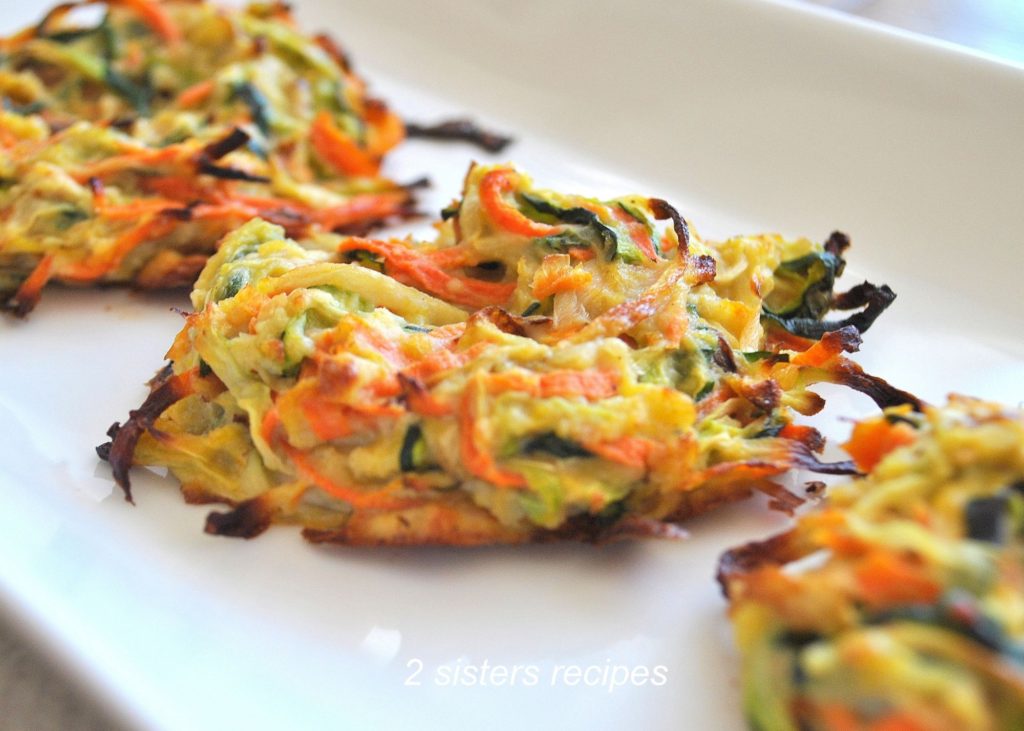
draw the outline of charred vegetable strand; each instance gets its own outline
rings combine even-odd
[[[513,141],[511,137],[495,133],[482,128],[470,119],[453,119],[430,125],[424,125],[407,122],[405,126],[410,138],[418,138],[440,140],[463,141],[473,144],[490,153],[500,153]]]

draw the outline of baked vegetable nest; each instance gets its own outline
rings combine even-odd
[[[794,527],[784,534],[730,551],[722,559],[720,578],[731,602],[731,614],[743,660],[744,706],[751,728],[767,731],[911,729],[915,731],[995,731],[1024,728],[1024,414],[993,404],[954,396],[946,406],[915,413],[906,407],[888,409],[884,416],[857,424],[847,448],[866,477],[831,489],[824,507],[800,516]]]
[[[48,280],[71,284],[128,283],[144,288],[190,286],[220,238],[255,215],[282,224],[296,237],[324,231],[363,232],[412,212],[410,190],[380,176],[381,158],[405,136],[403,122],[380,101],[370,97],[338,47],[325,36],[308,37],[297,31],[283,4],[254,4],[238,11],[192,0],[111,0],[105,3],[67,3],[56,7],[37,25],[0,42],[0,307],[24,316],[33,307]],[[88,22],[75,15],[86,9],[104,9],[99,20]]]
[[[884,405],[913,398],[864,373],[843,355],[860,343],[855,326],[841,323],[812,341],[782,327],[807,320],[828,331],[821,318],[833,300],[832,277],[841,267],[845,237],[833,236],[828,245],[764,235],[705,245],[666,202],[636,197],[604,202],[537,191],[510,166],[471,169],[464,198],[431,245],[324,236],[300,246],[274,224],[256,219],[226,237],[199,278],[192,296],[195,308],[168,354],[171,363],[154,381],[147,400],[100,450],[128,495],[128,470],[133,464],[166,466],[179,479],[187,500],[231,504],[230,512],[210,515],[208,532],[250,537],[274,522],[299,523],[311,540],[361,544],[475,544],[671,533],[675,524],[717,504],[764,490],[785,510],[800,502],[769,479],[794,466],[841,472],[853,469],[848,463],[823,465],[813,456],[823,440],[812,428],[792,425],[793,413],[814,414],[824,402],[807,387],[825,380],[863,390]],[[478,191],[493,175],[502,181],[491,205]],[[565,221],[545,208],[555,205],[592,214]],[[571,315],[562,317],[559,297],[575,297]]]

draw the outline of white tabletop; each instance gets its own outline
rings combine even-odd
[[[808,4],[848,13],[969,47],[979,51],[1024,65],[1024,3],[1020,0],[801,0]],[[103,711],[82,692],[65,679],[60,669],[53,666],[0,615],[0,731],[44,731],[55,730],[105,731],[118,728]]]

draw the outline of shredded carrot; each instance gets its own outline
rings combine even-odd
[[[623,302],[602,313],[586,326],[586,331],[616,335],[624,333],[656,314],[658,303],[658,292],[648,291],[634,299]]]
[[[235,201],[243,203],[255,209],[268,209],[276,207],[293,207],[297,210],[302,207],[302,203],[285,198],[272,196],[258,195],[231,191],[230,195],[226,194],[219,199],[221,201]]]
[[[22,282],[12,299],[16,306],[18,312],[27,311],[32,308],[39,299],[43,288],[49,280],[53,272],[54,256],[52,253],[44,256],[34,268],[27,278]]]
[[[661,247],[662,252],[667,253],[671,252],[677,249],[678,245],[678,241],[673,229],[670,228],[665,230],[660,239]]]
[[[429,254],[418,252],[401,242],[373,240],[352,237],[342,242],[338,248],[339,252],[362,250],[375,254],[385,259],[388,273],[396,279],[404,283],[442,297],[455,304],[471,307],[482,307],[493,304],[504,304],[515,290],[516,283],[489,282],[453,275],[443,270],[432,261]]]
[[[486,383],[488,392],[492,394],[497,394],[511,391],[524,392],[534,397],[540,396],[539,380],[536,374],[521,370],[510,370],[501,372],[485,374]]]
[[[532,283],[532,292],[535,300],[543,300],[552,295],[576,290],[586,286],[592,279],[591,273],[583,268],[571,266],[568,256],[555,254],[545,257],[540,267],[535,274]]]
[[[380,165],[379,159],[360,146],[336,126],[329,112],[321,110],[315,118],[310,129],[310,141],[317,153],[324,162],[345,175],[369,177],[376,175]]]
[[[199,374],[199,368],[196,366],[175,376],[175,386],[179,394],[189,394],[195,392],[197,381],[200,381],[202,377]]]
[[[480,200],[484,210],[497,227],[511,233],[534,238],[554,235],[562,232],[563,227],[533,221],[526,216],[516,207],[505,199],[505,195],[513,191],[518,173],[510,169],[495,169],[485,174],[480,182],[479,191]]]
[[[261,421],[260,430],[260,435],[267,444],[272,444],[275,430],[280,423],[279,411],[275,405],[268,410]]]
[[[653,441],[644,437],[625,436],[614,440],[587,442],[584,445],[588,450],[610,461],[632,467],[642,468],[646,465],[658,445]]]
[[[772,350],[789,350],[799,352],[805,351],[816,343],[815,341],[792,334],[780,327],[772,327],[767,329],[765,349]]]
[[[655,248],[648,227],[617,205],[612,205],[610,209],[613,217],[619,222],[625,226],[632,241],[646,258],[652,261],[657,261],[659,257]]]
[[[430,392],[423,390],[414,390],[409,392],[405,395],[406,403],[410,411],[423,416],[437,418],[449,416],[455,412],[454,407],[434,397]]]
[[[918,721],[908,712],[901,712],[897,711],[882,718],[874,722],[868,727],[868,731],[927,731],[927,727]]]
[[[821,442],[822,437],[818,430],[810,426],[787,423],[779,432],[778,436],[790,440],[799,442],[810,446]]]
[[[581,396],[591,400],[598,400],[612,396],[617,392],[618,380],[615,374],[605,371],[590,370],[586,371],[555,371],[542,374],[539,378],[540,393],[543,398]]]
[[[194,143],[182,143],[157,149],[131,149],[121,154],[112,156],[87,165],[72,173],[77,182],[84,182],[93,177],[101,177],[131,169],[144,170],[150,175],[153,167],[173,165],[191,165],[191,158],[199,147]]]
[[[837,337],[831,337],[827,335],[802,352],[792,356],[790,362],[796,365],[815,367],[822,367],[829,361],[843,352],[842,339]]]
[[[460,443],[460,450],[464,466],[472,474],[497,486],[520,488],[528,486],[525,478],[520,474],[501,468],[494,460],[493,456],[481,443],[483,439],[473,405],[473,400],[480,387],[472,385],[483,383],[478,378],[468,386],[462,397],[459,413]]]
[[[0,146],[7,148],[13,147],[15,145],[19,142],[19,138],[12,132],[4,127],[0,127]]]
[[[381,220],[394,216],[400,216],[405,210],[409,196],[404,191],[357,195],[342,204],[310,212],[325,229],[332,230],[359,222]]]
[[[418,501],[400,498],[393,495],[393,490],[402,484],[396,481],[383,490],[364,492],[355,487],[341,484],[323,474],[302,451],[288,444],[285,438],[277,440],[295,466],[301,478],[313,484],[331,495],[347,502],[356,508],[375,510],[396,510],[417,505]],[[270,445],[274,444],[275,431],[280,423],[278,409],[274,405],[264,416],[260,429],[263,439]]]
[[[856,423],[850,438],[842,447],[853,459],[859,470],[869,472],[890,452],[902,446],[912,444],[917,438],[917,432],[914,428],[902,421],[891,423],[885,416]]]
[[[348,202],[328,208],[312,208],[297,201],[269,196],[257,196],[233,192],[215,195],[210,204],[204,204],[193,208],[193,217],[222,218],[237,216],[248,218],[259,216],[284,226],[289,236],[302,236],[311,224],[318,223],[326,229],[331,230],[356,223],[380,221],[392,215],[400,215],[404,209],[404,193],[400,198],[395,194],[369,194],[356,196]],[[176,190],[183,195],[188,191],[187,182],[177,187],[166,177],[167,182],[159,185],[159,189],[172,193]],[[204,197],[203,191],[199,191],[192,199]]]
[[[160,195],[173,200],[181,204],[203,199],[211,194],[209,188],[199,185],[197,179],[176,175],[165,175],[161,176],[147,176],[141,180],[141,185],[146,191]]]
[[[862,727],[855,713],[845,705],[833,702],[820,704],[817,709],[818,714],[823,722],[823,727],[833,731],[862,731]]]
[[[169,208],[175,208],[181,206],[175,201],[161,198],[141,199],[134,200],[130,203],[122,205],[111,205],[106,203],[105,198],[97,197],[93,199],[96,213],[111,221],[137,220],[143,217],[159,213]]]
[[[319,440],[326,441],[341,438],[351,435],[354,430],[352,415],[346,408],[331,404],[307,402],[303,406],[303,413],[313,432]]]
[[[448,269],[476,265],[479,261],[479,255],[473,251],[467,246],[461,246],[447,247],[428,252],[428,255],[434,264],[443,269]]]
[[[171,219],[157,216],[147,220],[118,237],[110,251],[100,254],[93,254],[83,261],[70,264],[61,268],[59,275],[65,279],[83,282],[98,280],[118,267],[126,255],[135,248],[148,240],[157,238],[170,232],[178,224]]]
[[[863,555],[868,550],[868,544],[862,539],[850,533],[847,528],[845,515],[837,509],[827,509],[814,514],[809,514],[804,518],[811,527],[811,535],[813,542],[831,550],[837,556],[852,557]]]
[[[164,7],[157,0],[116,0],[116,3],[127,7],[137,14],[148,25],[171,46],[179,44],[182,39],[182,33]]]
[[[518,369],[500,372],[483,374],[488,392],[494,394],[509,391],[523,392],[536,398],[570,397],[581,396],[589,400],[597,400],[610,397],[617,392],[617,377],[611,373],[600,371],[576,371],[562,370],[539,374],[540,375]]]
[[[228,201],[223,203],[213,204],[201,204],[190,209],[193,220],[218,220],[235,218],[240,222],[262,214],[259,209],[247,205],[239,201]]]
[[[399,416],[404,410],[395,405],[366,403],[356,406],[327,402],[319,399],[304,402],[302,410],[316,437],[324,442],[349,436],[357,431],[366,431],[375,427],[381,418],[394,417]]]
[[[406,208],[407,194],[399,191],[371,194],[360,194],[339,205],[323,208],[313,208],[300,202],[278,197],[249,195],[232,191],[230,195],[218,195],[211,204],[203,204],[193,208],[193,217],[210,218],[222,218],[234,216],[245,218],[260,216],[279,222],[293,235],[301,234],[310,224],[316,223],[329,231],[362,222],[381,221],[390,217],[402,215]],[[172,178],[163,178],[164,182],[154,186],[171,194],[177,193],[187,198],[188,188],[187,182],[175,185]]]
[[[177,105],[184,108],[189,108],[197,106],[207,100],[214,91],[215,85],[212,79],[207,79],[188,87],[178,94]]]
[[[355,344],[361,345],[363,349],[370,350],[379,354],[390,367],[397,369],[404,367],[408,364],[409,360],[400,348],[398,342],[376,329],[367,325],[360,324],[353,333],[352,337]]]
[[[382,104],[376,103],[367,105],[365,116],[369,129],[367,150],[372,155],[381,156],[400,143],[405,138],[405,127],[400,117]]]
[[[571,247],[567,249],[567,251],[571,258],[578,261],[588,261],[593,259],[597,256],[593,249],[586,247]]]
[[[711,467],[701,470],[692,472],[686,484],[690,486],[702,484],[714,480],[723,480],[729,483],[740,485],[745,484],[757,488],[757,483],[764,478],[780,474],[786,470],[787,466],[784,462],[765,462],[753,461],[749,462],[737,461],[719,463]]]
[[[346,485],[329,477],[318,470],[309,457],[300,450],[284,443],[284,449],[302,478],[312,483],[330,495],[346,502],[356,508],[370,510],[399,510],[417,505],[421,501],[394,496],[394,490],[402,485],[400,481],[395,481],[384,489],[372,491],[364,491],[354,486]]]
[[[395,397],[401,394],[402,388],[396,376],[390,374],[368,384],[366,388],[370,394],[379,399],[385,399]]]
[[[20,47],[37,37],[38,33],[38,26],[30,26],[13,35],[0,38],[0,50],[8,53],[12,50]],[[50,19],[54,20],[70,11],[71,7],[70,4],[67,6],[57,6],[50,11]]]
[[[426,379],[442,371],[459,368],[465,365],[469,360],[466,353],[454,353],[446,349],[439,349],[408,368],[404,373],[410,377],[418,379]]]
[[[863,601],[877,609],[906,604],[931,603],[937,600],[941,593],[942,589],[938,582],[926,575],[925,568],[918,562],[903,556],[876,550],[863,559],[855,568],[855,576],[860,587]]]

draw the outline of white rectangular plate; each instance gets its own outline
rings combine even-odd
[[[305,545],[293,529],[275,528],[254,542],[215,538],[201,532],[206,509],[184,505],[171,479],[139,474],[134,509],[115,494],[108,468],[92,453],[109,424],[137,405],[181,321],[169,308],[187,303],[183,296],[149,298],[121,292],[48,291],[27,323],[0,322],[0,599],[23,628],[132,725],[166,728],[558,728],[741,729],[736,659],[713,572],[722,549],[778,529],[785,522],[756,501],[692,522],[689,542],[453,550],[353,550]],[[871,26],[775,3],[740,0],[670,2],[439,0],[432,3],[310,0],[299,7],[306,28],[326,28],[345,42],[375,89],[412,120],[466,114],[514,133],[519,141],[505,153],[547,187],[605,195],[638,192],[668,198],[710,238],[769,229],[821,238],[837,227],[852,235],[850,285],[866,275],[894,286],[900,299],[867,336],[861,361],[868,369],[932,401],[956,391],[1018,403],[1024,398],[1024,343],[1022,337],[1024,72]],[[434,212],[456,195],[469,159],[492,159],[465,146],[406,144],[388,164],[393,177],[410,180],[428,172],[436,184],[423,205]],[[840,438],[848,428],[839,418],[871,412],[866,398],[829,391],[830,406],[814,423]]]

